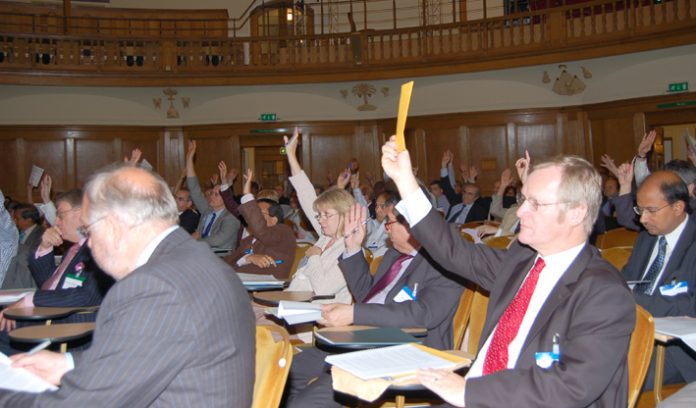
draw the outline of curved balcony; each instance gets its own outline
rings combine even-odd
[[[359,80],[457,73],[551,63],[619,54],[696,43],[696,0],[674,0],[655,3],[649,0],[598,0],[480,20],[386,30],[354,30],[348,33],[281,36],[237,36],[229,21],[217,19],[107,19],[4,12],[0,14],[0,83],[29,84],[153,86],[292,83]]]

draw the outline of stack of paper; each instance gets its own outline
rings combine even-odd
[[[327,356],[325,362],[338,367],[361,379],[366,380],[380,378],[391,379],[402,376],[414,374],[417,369],[421,368],[454,369],[457,365],[457,361],[449,360],[430,352],[429,348],[412,344],[394,346]]]
[[[49,390],[56,390],[57,387],[49,383],[32,373],[22,368],[15,368],[11,367],[11,360],[5,355],[0,353],[0,384],[0,388],[12,390],[16,391],[33,392],[37,393]]]
[[[291,325],[316,321],[321,319],[321,305],[304,302],[286,301],[280,301],[278,308],[267,308],[266,312],[284,320]]]
[[[284,287],[285,282],[281,280],[276,279],[273,275],[265,275],[242,273],[237,273],[247,290],[253,291],[256,290],[281,289]]]
[[[655,328],[656,332],[681,339],[684,343],[694,350],[696,350],[696,318],[693,318],[685,316],[681,316],[677,317],[670,317],[654,318]]]

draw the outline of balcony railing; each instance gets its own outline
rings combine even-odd
[[[36,32],[36,16],[27,16],[26,26],[2,24],[2,21],[20,21],[14,16],[0,15],[0,81],[6,83],[32,83],[119,84],[152,85],[159,83],[201,84],[295,82],[334,80],[356,76],[364,78],[409,70],[408,75],[487,69],[552,61],[551,54],[560,61],[578,58],[578,50],[590,50],[586,56],[596,57],[599,49],[606,45],[606,55],[696,42],[696,0],[675,0],[658,3],[642,0],[598,1],[526,12],[497,18],[432,26],[404,28],[393,30],[362,30],[350,33],[277,37],[229,37],[219,20],[188,22],[189,26],[204,27],[206,35],[186,35],[187,26],[182,23],[158,21],[139,24],[139,31],[131,28],[127,33],[101,30],[72,30],[70,35]],[[617,44],[625,48],[617,51]],[[143,81],[129,82],[135,78]]]

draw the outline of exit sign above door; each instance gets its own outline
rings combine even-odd
[[[677,83],[672,83],[668,84],[668,87],[667,92],[672,93],[683,92],[687,92],[689,89],[689,83],[687,82],[679,82]]]

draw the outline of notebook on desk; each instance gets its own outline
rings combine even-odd
[[[401,329],[393,327],[381,327],[369,329],[359,330],[338,331],[322,330],[315,332],[315,336],[326,344],[338,346],[343,346],[348,345],[369,347],[388,346],[409,343],[422,343],[422,341],[402,331]]]

